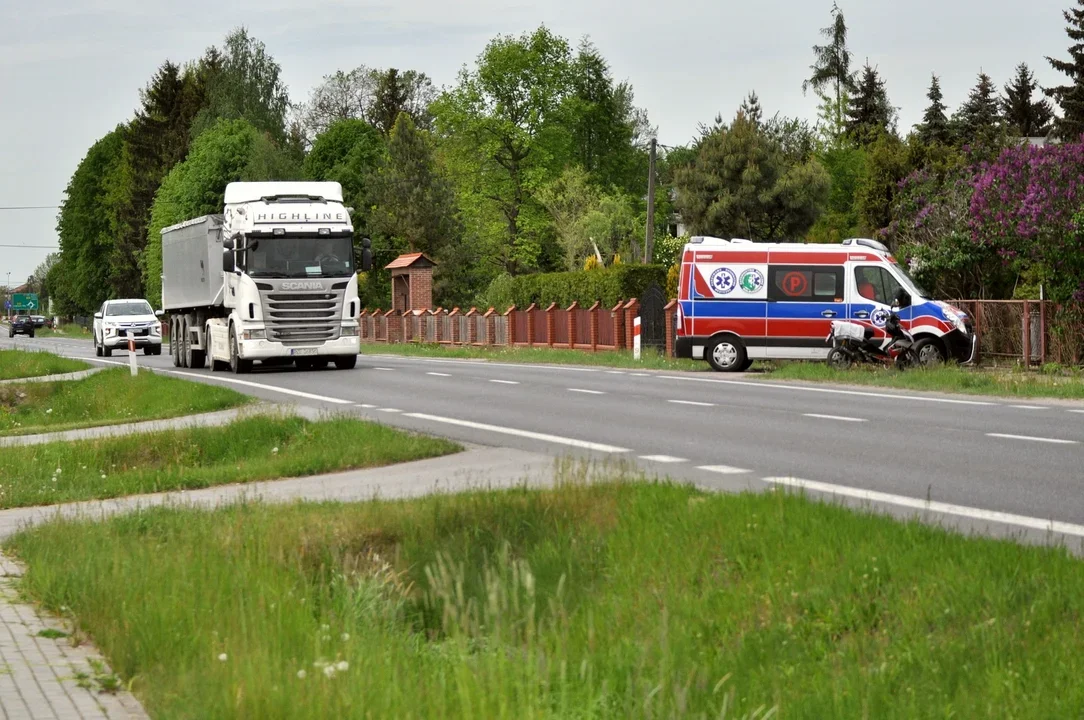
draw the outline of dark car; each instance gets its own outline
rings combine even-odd
[[[13,337],[17,334],[25,334],[32,338],[35,334],[34,324],[30,316],[24,315],[16,315],[11,321],[9,332],[9,337]]]
[[[46,323],[46,318],[43,316],[37,315],[39,316],[30,316],[32,321],[35,328],[43,328]]]

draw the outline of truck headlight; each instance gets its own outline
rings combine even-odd
[[[247,330],[242,333],[243,340],[262,339],[266,338],[266,330]]]
[[[351,326],[344,325],[341,329],[341,337],[355,337],[359,335],[359,330],[358,326],[350,325]]]

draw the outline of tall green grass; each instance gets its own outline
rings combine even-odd
[[[43,352],[19,350],[0,350],[0,380],[39,377],[50,375],[71,373],[85,370],[89,367],[86,363]]]
[[[1016,718],[1079,717],[1084,710],[1084,567],[1062,551],[959,537],[942,531],[811,503],[790,495],[707,496],[679,486],[633,484],[613,484],[473,494],[355,505],[237,506],[211,513],[155,509],[99,524],[56,522],[18,536],[6,546],[30,564],[24,589],[53,610],[68,608],[155,717],[652,718],[784,717],[789,718]]]
[[[22,435],[149,420],[164,419],[234,408],[252,402],[252,398],[227,388],[190,382],[143,371],[132,377],[127,368],[111,368],[77,381],[0,385],[0,435]]]
[[[194,489],[230,483],[305,476],[343,470],[381,466],[456,452],[460,446],[448,441],[410,434],[377,424],[349,418],[314,422],[295,417],[256,416],[235,421],[223,427],[195,428],[64,443],[0,449],[0,508],[31,506],[184,489]]]

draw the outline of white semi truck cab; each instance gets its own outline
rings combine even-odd
[[[162,302],[169,319],[171,353],[175,367],[203,368],[209,358],[212,370],[250,371],[255,360],[264,365],[294,364],[303,369],[326,367],[330,361],[342,370],[355,367],[359,350],[357,271],[371,269],[370,240],[363,239],[360,268],[355,265],[352,222],[338,182],[238,182],[227,185],[223,213],[196,218],[162,230]]]

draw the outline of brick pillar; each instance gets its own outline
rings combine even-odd
[[[664,307],[665,337],[665,354],[668,358],[674,356],[675,346],[675,323],[678,304],[676,300],[672,300]]]
[[[412,341],[414,335],[413,318],[413,314],[409,309],[401,314],[402,332],[402,341],[408,343]]]
[[[619,302],[615,307],[611,309],[607,321],[613,323],[614,329],[614,349],[621,349],[625,347],[625,315],[622,307],[622,303]]]
[[[528,346],[533,347],[535,344],[535,324],[537,320],[537,305],[533,302],[525,311],[527,314],[527,331],[528,335],[527,342]]]
[[[482,342],[486,345],[493,345],[495,341],[496,314],[494,308],[490,307],[484,314],[485,322],[485,336]]]
[[[555,319],[556,303],[554,302],[543,312],[545,313],[546,331],[546,345],[551,348],[554,346],[555,334]]]
[[[625,328],[631,330],[634,324],[634,320],[639,314],[639,303],[637,299],[631,299],[624,305],[625,317]],[[633,350],[633,337],[632,332],[626,332],[626,349]]]
[[[576,341],[578,327],[577,312],[579,305],[578,301],[574,301],[566,311],[568,314],[568,345],[569,349],[574,349]]]
[[[507,331],[506,340],[508,347],[514,347],[517,341],[516,330],[516,314],[517,310],[515,305],[513,305],[504,313],[504,317],[507,318],[506,323]]]
[[[589,310],[590,328],[590,343],[592,352],[597,352],[598,348],[600,315],[601,309],[601,303],[597,301]]]
[[[468,336],[466,340],[467,344],[474,345],[478,343],[477,328],[477,324],[475,319],[478,315],[477,307],[471,307],[471,309],[465,314],[468,319]]]
[[[402,335],[402,315],[394,310],[389,310],[384,314],[387,330],[387,343],[396,343],[400,342]]]

